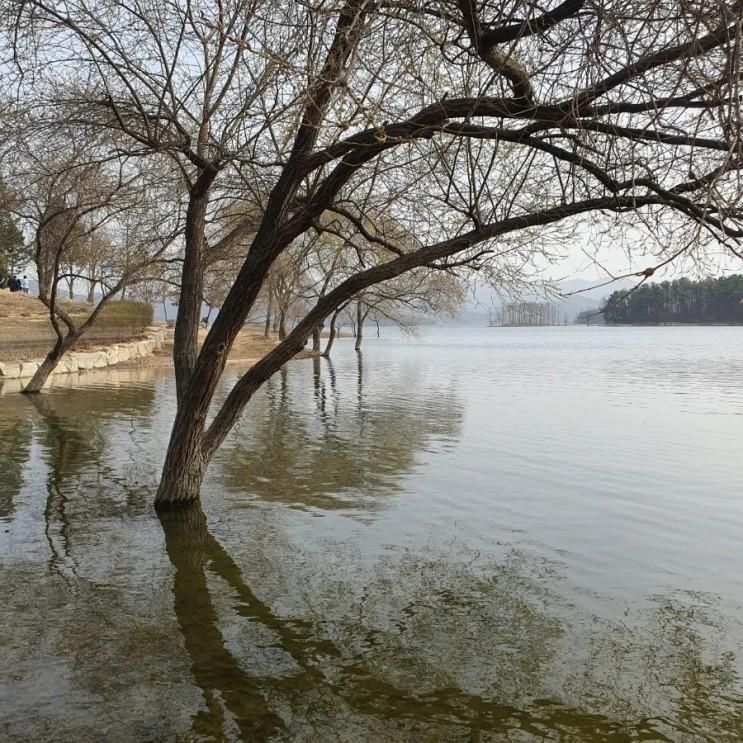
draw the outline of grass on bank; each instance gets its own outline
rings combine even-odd
[[[37,297],[0,289],[0,361],[25,360],[43,357],[48,351],[55,338],[54,331],[48,316],[48,310]],[[93,327],[82,339],[80,347],[95,347],[123,341],[142,336],[146,327],[152,324],[153,308],[149,304],[127,301],[112,301],[104,309]],[[59,304],[73,319],[77,324],[82,324],[94,308],[87,303],[62,300]]]

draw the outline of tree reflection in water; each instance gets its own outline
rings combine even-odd
[[[148,510],[152,492],[129,474],[151,466],[157,456],[143,449],[142,462],[130,463],[132,419],[137,423],[137,445],[148,438],[157,396],[149,388],[43,395],[37,411],[24,398],[24,414],[12,418],[31,422],[32,431],[0,427],[0,443],[32,459],[28,466],[5,462],[13,488],[33,470],[36,477],[11,504],[2,526],[15,529],[13,549],[3,556],[0,602],[10,620],[0,622],[0,738],[14,740],[507,741],[730,743],[743,741],[743,700],[736,644],[743,636],[733,608],[708,595],[668,592],[646,600],[639,593],[628,598],[627,616],[595,617],[607,597],[580,595],[568,565],[539,557],[539,547],[493,547],[493,554],[479,554],[467,545],[468,537],[375,543],[363,549],[352,540],[368,528],[355,522],[340,542],[322,541],[315,520],[284,507],[288,502],[304,508],[383,507],[418,463],[420,451],[445,446],[458,435],[463,412],[454,395],[432,385],[404,388],[391,378],[380,396],[366,394],[363,369],[321,364],[306,366],[309,395],[299,393],[293,378],[277,376],[222,462],[235,489],[247,489],[276,504],[237,510],[221,492],[210,504],[210,530],[201,512],[163,519],[165,551],[160,526]]]
[[[28,414],[28,409],[18,395],[9,394],[2,397],[3,415],[0,419],[0,519],[10,519],[15,511],[15,500],[23,484],[23,471],[29,456],[32,436],[32,422]]]
[[[743,733],[740,687],[731,656],[722,655],[714,665],[703,660],[709,649],[699,633],[699,621],[712,621],[675,599],[664,596],[641,633],[600,621],[579,638],[561,615],[565,607],[550,607],[556,596],[541,582],[558,578],[550,572],[531,574],[526,560],[518,552],[481,574],[465,565],[411,557],[395,563],[395,576],[383,569],[352,599],[338,593],[319,575],[307,590],[318,590],[318,606],[295,619],[277,613],[249,587],[238,564],[209,531],[202,511],[163,515],[167,554],[174,567],[174,607],[195,678],[207,707],[194,716],[194,732],[211,740],[231,739],[230,730],[241,740],[549,740],[598,742],[635,741],[738,741]],[[265,633],[262,646],[243,653],[223,629],[238,621],[249,638],[259,629]],[[576,665],[564,640],[587,642],[590,663]],[[219,579],[233,598],[229,603],[212,595],[213,579]],[[270,655],[278,651],[288,657],[274,664],[255,658],[255,652]],[[599,684],[601,674],[614,675],[614,684]],[[337,607],[325,615],[319,607],[323,601]],[[543,696],[550,685],[554,696]]]
[[[44,514],[45,534],[49,550],[49,569],[66,578],[75,573],[74,559],[70,547],[71,520],[67,510],[71,506],[79,511],[104,511],[110,514],[119,509],[118,498],[100,482],[105,473],[105,452],[113,447],[112,435],[107,426],[112,420],[125,416],[143,428],[152,411],[155,390],[149,383],[126,389],[126,394],[113,395],[108,385],[84,387],[69,395],[59,391],[34,395],[23,398],[25,418],[31,423],[30,413],[32,408],[36,414],[32,428],[36,440],[40,445],[47,472]],[[152,369],[129,370],[125,378],[148,382],[152,379]],[[96,497],[74,498],[81,492]],[[104,378],[116,378],[112,372]]]
[[[352,385],[349,373],[341,390],[337,387],[335,369],[328,359],[314,359],[312,371],[312,405],[307,405],[308,395],[292,396],[302,386],[289,383],[286,367],[266,385],[265,394],[251,402],[251,412],[221,457],[223,484],[229,491],[253,494],[264,501],[274,501],[301,508],[380,508],[385,504],[378,496],[401,491],[401,477],[414,469],[419,453],[428,447],[457,439],[464,412],[454,392],[444,387],[416,387],[407,380],[405,387],[397,387],[391,380],[384,390],[375,390],[372,399],[365,398],[362,356],[359,352]]]

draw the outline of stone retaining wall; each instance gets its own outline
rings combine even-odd
[[[64,355],[53,373],[55,375],[104,368],[150,355],[162,346],[165,336],[165,329],[159,326],[154,326],[146,329],[147,337],[141,340],[117,344],[105,349],[94,351],[71,351]],[[0,363],[0,379],[30,379],[35,373],[43,360],[6,363]]]

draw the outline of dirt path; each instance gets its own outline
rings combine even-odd
[[[228,358],[228,364],[243,363],[249,363],[257,361],[277,345],[278,339],[274,336],[264,338],[262,326],[246,326],[238,335]],[[115,368],[125,368],[141,366],[169,367],[173,365],[172,357],[173,349],[173,330],[169,327],[164,344],[152,355],[120,364]],[[207,329],[199,329],[199,344],[203,343],[207,333]],[[309,357],[312,353],[305,351],[299,354],[296,358]]]

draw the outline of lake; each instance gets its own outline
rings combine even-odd
[[[174,409],[174,383],[169,369],[89,372],[78,389],[56,389],[30,399],[7,392],[0,400],[0,739],[14,741],[633,741],[741,741],[743,718],[743,327],[567,328],[435,328],[411,339],[385,330],[356,355],[349,340],[338,341],[333,360],[295,360],[261,390],[211,467],[202,495],[206,521],[161,525],[151,506]],[[227,386],[241,369],[228,366]]]

